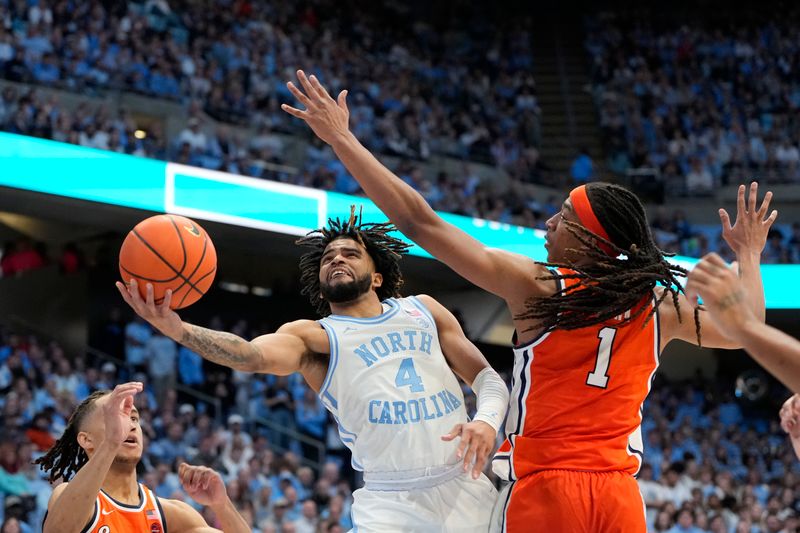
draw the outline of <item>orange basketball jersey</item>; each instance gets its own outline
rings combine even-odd
[[[576,330],[550,330],[533,341],[513,348],[515,356],[510,405],[505,429],[506,438],[493,460],[493,471],[502,478],[511,481],[541,470],[561,469],[581,471],[625,471],[635,476],[641,465],[643,446],[640,425],[643,405],[659,362],[659,326],[657,313],[645,324],[654,301],[642,301],[648,308],[634,320],[624,325],[618,319]],[[559,269],[560,274],[568,274],[569,270]]]
[[[82,532],[87,533],[167,533],[166,522],[160,503],[154,493],[142,484],[139,484],[140,504],[136,506],[123,504],[113,499],[101,490],[95,502],[95,508],[93,516],[89,524]]]

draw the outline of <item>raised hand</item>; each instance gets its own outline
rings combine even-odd
[[[105,442],[112,446],[119,447],[129,436],[134,424],[131,420],[131,415],[134,404],[134,396],[143,390],[143,384],[139,382],[130,382],[116,386],[102,404],[102,411],[105,433],[104,438]]]
[[[135,279],[131,279],[129,286],[117,281],[116,286],[126,303],[141,317],[162,333],[176,341],[180,341],[183,332],[182,321],[178,314],[170,308],[172,294],[171,290],[167,290],[161,305],[156,305],[154,301],[154,294],[152,284],[146,283],[146,300],[142,299],[138,289],[138,285]]]
[[[749,197],[745,203],[745,185],[739,185],[737,200],[737,215],[733,226],[731,226],[729,215],[725,209],[720,209],[719,214],[722,225],[722,236],[734,252],[738,255],[742,253],[753,252],[759,254],[763,251],[769,230],[777,217],[778,213],[775,209],[766,217],[772,197],[772,192],[768,191],[765,195],[760,207],[756,210],[758,183],[754,181],[750,184]]]
[[[291,81],[286,84],[288,88],[305,110],[299,109],[283,103],[280,107],[286,112],[305,121],[319,138],[329,144],[333,144],[337,139],[344,138],[349,135],[349,112],[346,101],[347,91],[342,89],[335,101],[314,75],[308,76],[301,70],[297,70],[297,76],[302,90]]]
[[[224,504],[228,498],[223,480],[217,472],[207,467],[189,465],[181,462],[178,473],[181,484],[186,492],[193,500],[202,505],[212,507],[218,506]]]
[[[451,441],[460,436],[460,441],[457,451],[457,457],[463,460],[463,469],[466,473],[472,463],[472,479],[478,479],[494,447],[497,433],[490,425],[479,420],[455,425],[449,433],[440,438],[444,441]]]

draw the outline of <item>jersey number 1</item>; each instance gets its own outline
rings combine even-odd
[[[597,353],[596,362],[594,370],[588,374],[586,382],[587,385],[605,389],[608,383],[609,377],[607,373],[610,363],[614,339],[617,329],[606,327],[601,329],[598,335],[600,341]]]
[[[397,387],[410,386],[410,392],[424,392],[424,387],[422,384],[422,380],[416,373],[412,358],[406,358],[401,361],[395,382]]]

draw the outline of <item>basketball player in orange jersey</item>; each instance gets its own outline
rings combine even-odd
[[[112,391],[99,391],[92,394],[75,409],[62,436],[46,455],[36,461],[49,475],[51,483],[62,477],[66,481],[54,488],[43,525],[43,533],[209,533],[221,531],[209,526],[197,511],[184,502],[156,497],[152,491],[137,481],[136,468],[143,452],[143,436],[133,397],[143,389],[140,382],[120,384]],[[179,472],[180,480],[187,494],[197,502],[213,509],[225,533],[252,533],[251,529],[236,510],[227,495],[222,479],[212,469],[181,464]]]
[[[289,81],[289,89],[305,109],[282,105],[283,110],[305,121],[320,139],[328,143],[365,191],[405,235],[474,284],[505,299],[516,329],[513,383],[504,442],[494,460],[494,471],[510,482],[498,499],[495,528],[502,531],[525,532],[542,528],[551,533],[646,532],[644,506],[635,478],[642,460],[641,411],[664,346],[674,338],[699,345],[701,318],[681,291],[678,279],[686,270],[669,263],[651,235],[643,206],[634,193],[609,183],[593,183],[573,189],[559,212],[547,222],[548,263],[540,264],[525,256],[490,248],[438,217],[421,195],[381,164],[350,132],[345,90],[334,101],[316,78],[297,71],[302,90]],[[727,213],[720,211],[724,237],[738,257],[741,277],[750,290],[746,304],[763,322],[764,300],[759,270],[760,255],[777,212],[766,217],[771,194],[756,208],[757,185],[753,182],[747,207],[744,186],[739,189],[737,222],[731,227]],[[740,344],[725,337],[712,321],[702,327],[702,346],[738,349]]]

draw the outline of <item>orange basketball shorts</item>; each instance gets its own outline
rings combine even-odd
[[[514,533],[541,531],[547,533],[646,533],[645,506],[635,478],[626,472],[583,472],[563,470],[548,470],[534,473],[506,486],[497,501],[492,531]]]

